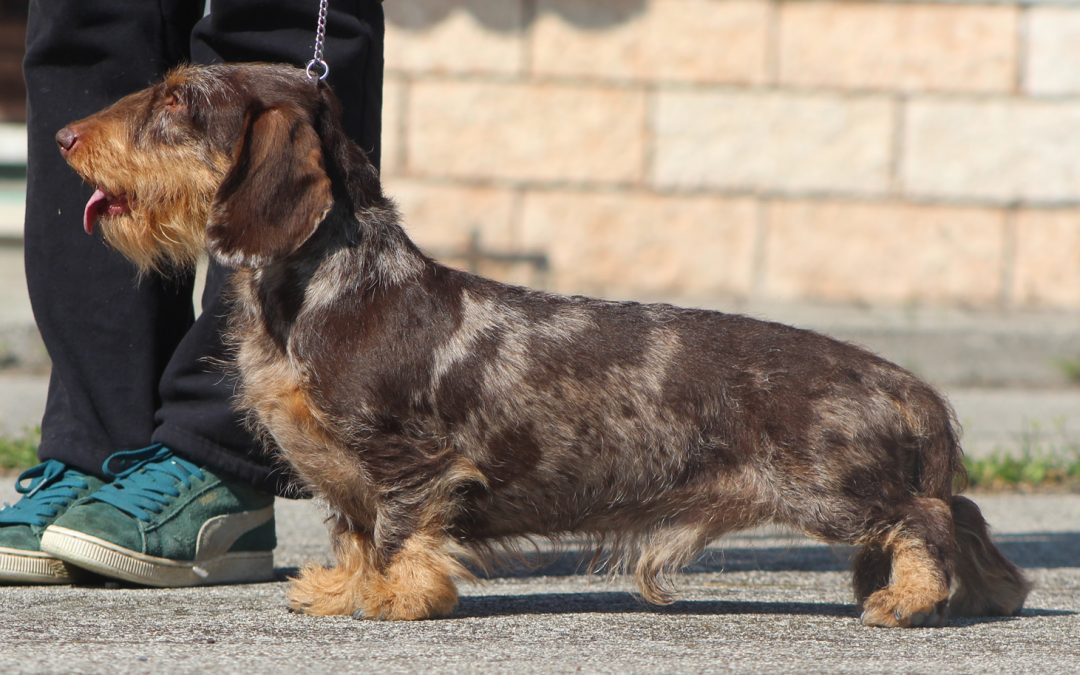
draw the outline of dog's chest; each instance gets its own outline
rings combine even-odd
[[[311,446],[324,445],[330,441],[327,425],[311,399],[302,372],[286,357],[267,345],[267,336],[260,331],[248,331],[240,340],[237,360],[242,384],[242,406],[253,413],[265,430],[271,434],[276,442],[287,455],[300,454],[311,451]]]
[[[304,365],[280,347],[268,330],[248,285],[238,278],[237,292],[241,311],[234,315],[231,327],[231,340],[236,346],[236,362],[240,379],[240,406],[252,416],[260,429],[271,438],[281,454],[306,485],[338,505],[356,502],[357,485],[366,483],[367,479],[354,453],[350,452],[328,414],[319,406]],[[370,504],[354,503],[349,505],[349,518],[362,519],[371,511]],[[342,490],[353,495],[345,500],[335,499]]]
[[[371,522],[376,509],[369,501],[370,490],[357,488],[370,482],[355,454],[343,443],[328,416],[318,408],[302,370],[269,344],[269,337],[258,331],[248,331],[238,342],[237,360],[241,376],[241,405],[253,413],[258,423],[272,438],[282,456],[292,467],[304,483],[356,522]]]

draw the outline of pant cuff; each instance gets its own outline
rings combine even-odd
[[[241,455],[204,437],[177,426],[166,423],[158,427],[153,436],[153,442],[164,444],[188,460],[207,467],[213,471],[225,474],[232,479],[248,483],[259,489],[282,496],[295,498],[302,495],[297,494],[294,480],[285,464],[267,454],[261,458],[251,455]]]

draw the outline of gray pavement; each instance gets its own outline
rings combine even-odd
[[[773,530],[760,530],[726,538],[681,576],[682,601],[663,609],[642,605],[629,593],[627,581],[584,575],[578,571],[578,553],[548,554],[546,566],[501,574],[475,585],[462,585],[462,602],[453,618],[413,623],[385,623],[292,615],[284,609],[285,582],[243,586],[166,590],[119,587],[0,587],[0,672],[710,672],[1080,672],[1080,495],[978,496],[1006,554],[1027,568],[1037,585],[1021,617],[957,620],[948,628],[904,631],[862,628],[850,600],[846,550]],[[278,563],[282,577],[307,560],[328,560],[327,538],[313,503],[280,501]]]

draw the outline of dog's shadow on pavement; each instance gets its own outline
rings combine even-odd
[[[615,591],[573,593],[549,593],[514,595],[463,596],[452,618],[480,618],[519,615],[575,614],[740,615],[762,614],[771,615],[813,615],[856,618],[859,612],[854,605],[804,602],[756,602],[713,600],[682,600],[666,606],[650,606],[630,593]]]
[[[995,540],[1004,555],[1022,568],[1047,568],[1080,567],[1080,532],[1073,531],[1069,532],[1035,532],[1008,534],[995,536]]]
[[[500,617],[518,615],[595,614],[645,614],[690,616],[733,615],[765,615],[788,616],[798,615],[858,619],[860,612],[854,603],[847,604],[822,602],[707,600],[681,600],[666,606],[650,606],[632,593],[617,591],[570,593],[563,592],[510,595],[464,596],[451,617],[455,619]],[[1047,609],[1024,609],[1019,616],[952,617],[947,624],[953,628],[981,624],[1010,622],[1032,617],[1067,616],[1076,615],[1074,611]]]

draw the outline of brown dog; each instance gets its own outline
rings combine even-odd
[[[696,556],[712,538],[761,523],[782,522],[821,539],[858,545],[853,584],[865,624],[884,626],[940,625],[946,614],[1013,614],[1020,609],[1030,586],[995,547],[976,504],[953,493],[963,480],[961,454],[948,404],[914,375],[859,348],[810,332],[724,313],[553,295],[501,284],[441,266],[411,244],[364,153],[343,135],[336,99],[294,67],[268,65],[181,67],[156,85],[60,131],[56,137],[70,165],[97,190],[86,207],[85,228],[100,218],[106,239],[144,271],[191,265],[203,248],[236,271],[231,334],[242,384],[240,404],[302,479],[332,507],[336,567],[307,567],[290,589],[290,606],[302,612],[413,620],[451,613],[457,599],[453,578],[468,576],[458,557],[470,553],[482,560],[517,536],[586,535],[634,571],[643,598],[658,604],[672,600],[666,575]]]

